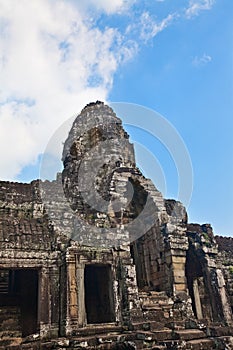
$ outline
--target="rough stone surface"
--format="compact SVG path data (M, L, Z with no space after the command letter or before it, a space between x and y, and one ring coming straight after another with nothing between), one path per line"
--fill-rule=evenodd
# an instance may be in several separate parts
M134 150L120 120L110 108L99 101L86 106L75 120L64 146L63 156L64 170L53 182L36 180L28 184L0 181L0 349L189 349L232 349L233 276L233 238L215 236L210 225L189 224L185 206L174 200L165 200L150 180L145 178L135 165Z

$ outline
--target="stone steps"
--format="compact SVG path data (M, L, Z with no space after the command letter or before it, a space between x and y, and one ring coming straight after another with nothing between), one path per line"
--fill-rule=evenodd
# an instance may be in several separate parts
M206 338L206 334L202 331L197 329L184 329L186 330L181 330L173 332L174 339L179 339L189 341L187 340L197 339Z
M22 333L20 323L20 310L18 307L14 306L1 306L0 309L0 347L6 348L10 346L17 346L21 343L22 339Z
M209 328L205 331L198 329L173 329L165 328L161 329L157 328L160 323L154 321L150 323L143 322L134 324L132 330L128 331L115 325L95 325L79 329L80 334L69 338L60 338L48 341L40 341L39 339L30 342L25 340L21 344L21 338L4 339L5 343L0 344L0 350L55 350L95 349L103 350L112 349L110 350L125 349L131 350L138 349L169 350L188 349L197 350L201 349L206 350L216 349L221 350L228 350L233 349L233 338L231 335L232 328L228 327L222 327L221 331L216 327L212 327L212 332L221 335L214 337L208 334ZM227 347L223 344L228 344Z
M208 327L208 331L210 335L210 336L215 337L229 336L233 336L233 328L232 326L224 327L218 326L216 327Z
M15 318L8 317L3 320L1 318L0 323L0 335L1 333L2 332L15 330L13 331L21 331L21 327L19 323L19 320Z
M149 292L140 292L139 295L139 299L140 299L143 316L146 321L151 321L149 322L156 320L163 323L163 327L165 324L171 318L173 306L174 304L173 300L167 296L166 292L147 291Z
M14 347L20 345L22 341L22 338L20 337L15 337L11 336L13 337L2 337L0 340L0 349L4 349L8 348L10 349L14 349Z
M204 338L206 339L204 339L193 340L187 341L185 349L199 350L202 349L209 350L216 349L215 344L215 343L214 339Z
M168 297L165 292L159 292L152 291L148 292L140 292L139 294L139 298L143 307L147 307L158 306L165 307L163 306L170 307L174 304L174 303L171 298Z
M165 327L175 330L182 330L187 328L186 325L186 321L184 320L175 320L174 318L174 320L166 322L165 325ZM188 328L190 328L189 326Z
M7 344L4 346L0 346L0 350L55 350L73 350L77 349L102 350L109 350L125 349L132 350L136 349L139 350L143 349L164 350L176 350L181 349L185 350L187 349L198 350L202 349L205 350L229 350L233 349L233 337L205 338L200 338L200 334L198 339L169 339L159 340L153 339L154 335L149 332L145 333L130 333L123 335L105 335L100 338L95 336L83 337L69 339L65 338L61 338L45 342L38 342L40 341L22 344L21 345L16 343L11 345ZM182 338L191 338L186 336Z
M121 326L117 326L114 324L110 325L102 324L103 325L97 324L99 325L93 325L77 329L75 336L83 336L87 335L100 334L112 332L116 332L120 333L122 331L122 327Z

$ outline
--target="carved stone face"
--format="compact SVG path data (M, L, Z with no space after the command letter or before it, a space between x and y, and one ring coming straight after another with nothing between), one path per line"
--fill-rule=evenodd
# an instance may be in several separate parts
M112 241L126 242L132 241L146 233L150 228L162 220L165 222L166 211L161 193L153 186L152 182L144 177L136 166L133 146L129 141L129 136L123 129L121 120L116 116L112 109L101 102L86 106L75 120L64 145L63 158L64 169L62 175L62 184L65 196L75 217L83 222L78 225L77 234L82 242L87 240L90 234L108 242ZM88 240L93 241L92 237Z
M106 227L114 227L121 221L123 214L122 208L127 202L127 197L129 197L129 187L133 187L128 182L122 174L135 166L135 162L133 146L129 142L127 133L124 130L121 122L110 107L98 102L99 103L87 105L74 122L68 137L64 145L63 157L64 169L62 174L63 186L66 197L69 201L72 209L79 215L83 216L91 224ZM122 182L119 177L114 182L114 173L121 173Z

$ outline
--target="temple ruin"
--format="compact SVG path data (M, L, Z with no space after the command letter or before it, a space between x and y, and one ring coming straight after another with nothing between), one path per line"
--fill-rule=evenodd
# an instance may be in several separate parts
M76 118L65 143L62 158L64 168L54 181L35 180L28 184L0 181L0 349L190 349L233 349L233 238L215 236L209 223L202 225L189 223L186 210L181 203L171 199L165 199L150 180L145 178L135 164L134 148L118 117L110 107L100 101L86 106Z

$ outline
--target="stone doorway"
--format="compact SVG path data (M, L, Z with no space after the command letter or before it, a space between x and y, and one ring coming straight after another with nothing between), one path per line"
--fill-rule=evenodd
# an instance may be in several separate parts
M197 255L195 248L191 246L187 251L186 260L185 272L187 280L187 284L189 292L192 302L192 307L194 314L197 319L201 319L205 318L206 319L213 320L212 314L212 310L210 300L212 296L208 294L206 286L206 282L207 278L204 268L204 263L202 255Z
M14 327L21 331L21 335L24 337L37 332L38 328L37 320L38 316L38 271L35 269L0 269L0 309L5 312L9 309L9 321L12 326L12 332Z
M113 292L113 284L111 266L109 265L93 264L89 264L85 266L84 276L85 296L85 304L87 320L87 324L104 323L110 323L115 321L114 301Z

